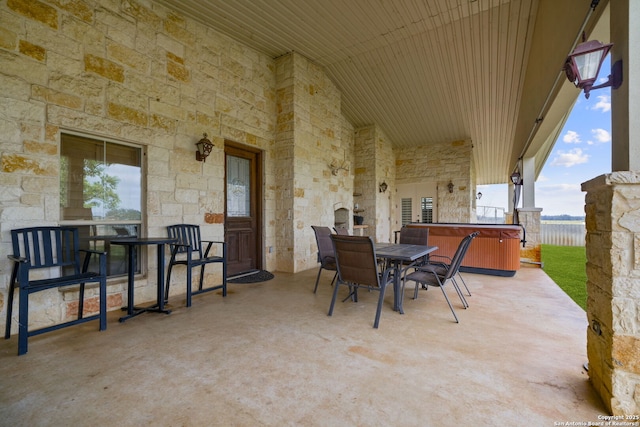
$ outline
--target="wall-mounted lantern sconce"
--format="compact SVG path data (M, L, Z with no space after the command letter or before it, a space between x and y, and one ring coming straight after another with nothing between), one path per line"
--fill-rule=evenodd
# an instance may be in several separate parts
M479 201L482 197L482 193L480 192L478 192L476 196L476 197Z
M348 172L349 171L349 167L348 163L344 160L339 166L336 160L333 160L331 164L329 166L333 175L337 175L339 170L344 170Z
M447 185L448 191L449 193L453 193L454 188L454 184L450 181Z
M379 186L379 192L384 193L385 193L388 187L388 186L384 180Z
M614 44L604 44L596 40L591 41L580 43L567 58L565 63L564 70L567 77L574 85L584 91L585 96L588 100L591 90L607 87L611 87L615 89L619 88L623 81L622 66L622 60L617 61L612 67L608 81L599 85L593 86L597 78L604 59Z
M196 144L197 149L196 154L196 160L199 161L205 162L207 157L209 156L214 146L212 142L207 139L207 134L203 132L203 138L198 142Z
M523 183L523 181L519 172L515 172L510 175L510 179L513 185L522 185Z

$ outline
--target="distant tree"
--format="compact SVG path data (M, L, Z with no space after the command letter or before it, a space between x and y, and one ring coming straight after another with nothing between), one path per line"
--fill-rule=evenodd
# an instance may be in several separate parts
M116 190L118 184L120 180L118 177L109 175L105 172L106 166L102 161L85 161L84 171L85 177L83 184L84 188L84 207L89 208L101 206L106 210L110 210L117 209L121 202ZM96 180L89 180L88 177L98 178Z
M111 220L111 219L122 220L141 220L141 213L139 210L129 209L115 209L107 212L106 217Z
M581 221L585 219L585 217L583 216L572 216L567 214L564 214L560 215L541 215L541 220L565 221Z

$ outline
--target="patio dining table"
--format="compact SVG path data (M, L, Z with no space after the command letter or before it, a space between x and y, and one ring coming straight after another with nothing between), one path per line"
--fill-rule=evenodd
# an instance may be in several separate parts
M165 244L175 243L178 239L163 237L148 237L144 238L138 237L125 237L111 240L111 244L122 245L126 246L128 258L128 273L127 306L122 308L128 312L125 316L118 318L121 323L129 319L145 312L156 312L168 314L172 311L164 308L164 270ZM136 253L135 246L157 245L157 299L156 304L148 307L136 307L134 304L134 277L136 269Z
M375 243L376 256L381 259L384 259L390 262L393 268L394 286L394 311L398 311L400 314L404 314L403 307L403 299L401 293L400 277L402 268L404 262L413 262L420 258L425 256L437 250L438 246L417 245L407 244Z

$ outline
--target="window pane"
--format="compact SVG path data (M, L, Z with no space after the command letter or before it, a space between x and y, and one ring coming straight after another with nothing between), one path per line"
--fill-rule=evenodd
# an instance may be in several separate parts
M61 134L60 182L60 217L62 221L72 221L79 229L82 249L94 249L108 252L108 272L110 276L126 274L125 247L109 244L112 238L126 236L138 236L142 215L142 152L141 148L78 135Z
M127 275L127 257L126 251L127 247L123 245L112 245L110 240L117 238L137 236L139 226L130 224L126 225L115 225L98 224L94 225L78 225L80 241L80 248L92 250L103 251L107 253L107 275L111 277ZM99 265L97 256L92 256L89 266L89 271L98 271ZM140 247L133 247L136 252L136 257L140 257ZM140 265L136 265L136 275L141 272Z
M134 147L72 135L62 134L61 151L61 220L141 220L141 148Z
M246 217L250 216L250 161L247 159L231 156L227 156L227 216L236 217Z

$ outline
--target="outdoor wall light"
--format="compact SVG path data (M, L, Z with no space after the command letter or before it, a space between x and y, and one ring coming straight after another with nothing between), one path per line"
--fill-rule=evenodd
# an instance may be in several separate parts
M593 86L597 78L604 59L609 52L613 44L604 44L596 40L580 43L567 58L565 63L564 70L567 77L574 85L584 91L585 96L588 100L591 90L607 87L611 87L615 89L619 88L623 81L622 64L622 60L617 61L613 66L607 82L599 85Z
M521 176L519 172L515 172L511 174L510 177L511 182L515 185L522 185L523 183Z
M448 184L447 183L448 191L449 193L453 193L454 187L454 185L450 180Z
M478 192L476 196L476 197L479 201L482 197L482 193L480 192Z
M195 144L197 148L196 155L196 160L199 161L205 162L207 158L210 154L214 145L212 142L207 139L207 134L203 132L203 138Z
M384 180L379 186L379 192L384 193L385 193L388 187L388 186Z

